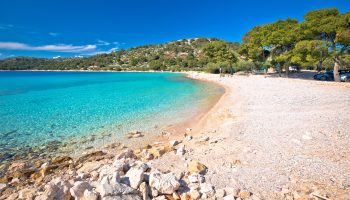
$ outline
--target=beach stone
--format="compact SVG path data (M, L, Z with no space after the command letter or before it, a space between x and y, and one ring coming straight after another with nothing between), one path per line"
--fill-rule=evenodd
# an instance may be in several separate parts
M99 173L96 171L92 171L90 174L90 180L95 181L97 181L99 177Z
M34 199L35 194L35 190L33 189L26 188L21 190L18 193L18 198L20 199L24 199L29 200Z
M188 141L190 141L194 138L190 135L189 135L184 138Z
M139 191L141 192L142 198L144 200L150 200L149 193L149 188L146 182L142 182L139 187Z
M103 199L103 197L114 196L119 196L123 197L123 195L135 196L135 199L140 199L139 195L139 191L136 190L124 184L117 182L109 182L111 181L107 178L109 177L104 177L100 183L100 184L97 185L96 189L97 193L98 191ZM125 196L126 199L129 196Z
M176 154L181 156L185 154L185 147L183 146L181 146L177 149Z
M116 159L113 163L113 167L116 168L112 170L118 172L123 172L123 173L129 170L130 169L130 165L134 163L135 160L133 159L126 159L122 158L124 159Z
M181 193L180 195L180 199L183 200L191 200L191 197L189 193L190 192L186 193L188 192L184 193Z
M142 154L143 158L147 160L151 160L154 159L154 155L150 153L149 152L149 151L144 149L142 152Z
M76 160L75 165L76 166L78 166L88 162L94 161L98 161L103 159L106 154L105 152L101 151L95 151L91 153L88 153L78 158L78 160Z
M180 198L180 197L175 191L172 195L172 198L175 200L179 200Z
M223 189L219 189L215 191L215 197L218 199L222 199L226 194L225 190Z
M211 184L207 183L201 183L200 186L200 193L204 194L209 197L210 197L214 196L215 192L214 188Z
M127 149L121 153L117 156L116 157L117 160L124 159L137 159L137 157L134 153L133 150L129 149Z
M175 192L180 186L180 184L178 180L176 178L175 174L172 173L162 174L159 172L155 172L150 174L150 178L149 182L150 186L154 188L162 194L171 194Z
M7 184L3 183L0 183L0 193L7 188Z
M173 140L169 141L170 145L174 147L175 146L179 144L180 143L176 140Z
M69 163L73 161L73 159L71 157L67 156L61 156L63 157L58 157L53 160L52 163L54 165L64 165Z
M91 162L86 162L88 163L84 163L77 171L79 173L88 173L98 170L101 166L102 164L101 163Z
M97 192L89 190L85 190L82 197L81 196L80 200L98 200L99 196L99 194Z
M35 200L69 200L71 199L71 195L70 191L71 185L68 181L62 181L58 178L53 180L47 185L45 185L45 192L41 195L35 198Z
M166 196L162 195L154 198L152 199L154 200L167 200Z
M158 196L159 194L159 193L155 188L151 188L151 196L154 197Z
M153 158L158 158L167 152L171 151L172 149L168 147L164 146L160 146L156 147L153 147L153 148L149 150L149 153L153 155L155 157Z
M251 193L249 191L245 190L241 190L238 194L239 197L243 199L250 197Z
M190 195L191 199L196 200L200 199L201 195L199 191L197 190L190 190Z
M145 170L141 168L133 167L125 174L125 175L123 179L125 184L126 184L135 189L137 189L143 180L144 172Z
M205 179L204 176L198 173L194 173L188 176L188 178L189 182L192 183L203 183Z
M225 200L235 200L235 197L231 194L226 196L222 199Z
M119 182L120 182L120 175L119 177L120 170L123 174L124 172L119 168L117 168L113 166L109 165L105 165L101 167L98 171L99 175L99 179L98 180L100 181L105 177L107 176L111 178L111 180L113 175L114 175L113 180Z
M12 162L8 168L8 172L11 173L13 173L17 171L20 171L26 168L28 168L27 164L23 162L13 162L13 164Z
M208 136L204 136L199 139L200 142L204 142L209 141L209 137Z
M229 187L225 187L224 190L226 194L232 194L234 196L238 196L239 191L240 190L235 188Z
M73 187L71 188L70 189L71 196L77 199L79 199L84 195L84 191L87 190L91 190L92 188L92 187L88 182L84 181L79 181L75 182Z
M207 167L198 161L197 160L193 160L189 162L188 165L188 171L191 173L195 173L204 174L206 171Z
M187 133L188 132L191 132L193 130L190 128L186 128Z

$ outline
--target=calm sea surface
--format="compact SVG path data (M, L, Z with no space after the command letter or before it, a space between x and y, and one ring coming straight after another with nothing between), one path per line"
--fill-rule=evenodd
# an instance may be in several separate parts
M157 133L167 126L192 118L199 110L208 105L209 101L223 92L222 88L214 85L185 78L183 74L169 73L139 73L79 72L0 72L0 161L16 156L16 151L36 147L54 142L66 142L73 141L81 148L103 144L121 139L123 135L133 130L138 130L148 134Z

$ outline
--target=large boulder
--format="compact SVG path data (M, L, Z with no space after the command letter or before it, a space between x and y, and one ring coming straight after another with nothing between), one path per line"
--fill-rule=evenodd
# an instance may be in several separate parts
M70 187L70 192L72 196L73 197L77 199L79 199L83 197L85 189L86 190L91 190L92 188L92 187L88 182L84 181L79 181L75 182L73 187L71 189Z
M132 167L125 175L123 179L123 182L128 185L135 189L137 189L143 180L144 174L144 170L142 168Z
M88 190L85 190L82 197L79 199L84 200L98 200L99 198L99 194L97 192Z
M150 174L150 177L149 182L150 186L154 188L162 194L172 194L180 187L180 183L179 182L176 178L176 175L172 173L163 174L159 172L154 172Z
M36 197L35 200L70 200L71 198L70 188L72 187L70 183L67 181L60 180L60 178L53 180L45 186L45 192L41 195Z
M110 181L108 177L104 177L101 182L97 185L96 190L98 192L99 192L102 199L105 198L109 199L108 198L112 199L112 197L116 197L114 198L121 197L125 197L120 199L126 199L130 196L134 196L135 199L140 199L140 192L124 184L114 181Z

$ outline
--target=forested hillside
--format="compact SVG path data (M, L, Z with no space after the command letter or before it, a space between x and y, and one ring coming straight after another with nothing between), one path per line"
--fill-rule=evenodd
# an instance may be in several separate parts
M9 58L4 60L0 60L0 69L9 70L57 70L118 70L169 70L175 71L184 70L202 70L206 68L209 63L225 62L232 65L236 58L240 45L239 43L233 43L220 40L213 38L193 38L174 41L164 44L148 45L117 51L107 54L99 54L94 56L83 58L79 57L50 59L44 58L20 57ZM220 51L220 55L216 54Z

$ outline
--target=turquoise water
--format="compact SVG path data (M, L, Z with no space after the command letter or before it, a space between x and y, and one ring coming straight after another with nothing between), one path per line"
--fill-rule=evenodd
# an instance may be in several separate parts
M194 116L196 112L208 105L210 99L222 93L222 89L214 85L185 78L183 74L171 73L133 73L123 72L119 73L105 72L0 72L0 152L3 152L3 160L15 155L14 151L43 145L52 142L66 142L73 141L81 149L89 146L93 146L121 140L125 134L133 130L137 130L150 134L154 134L173 124L189 119Z

